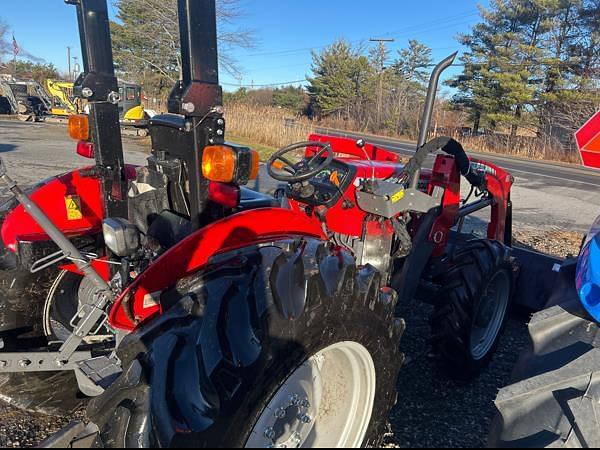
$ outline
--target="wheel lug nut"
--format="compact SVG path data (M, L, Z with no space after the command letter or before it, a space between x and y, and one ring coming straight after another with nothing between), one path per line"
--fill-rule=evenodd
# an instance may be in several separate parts
M293 406L298 406L300 401L299 395L295 394L290 397L290 405Z
M303 408L310 408L311 405L308 399L306 399L302 401L300 406Z
M300 416L299 415L299 419L302 423L307 424L311 423L312 422L312 418L309 416L305 414Z
M264 433L264 435L267 439L272 440L275 438L275 430L272 428L267 428Z
M275 412L274 414L277 419L282 419L286 417L287 413L285 409L283 408L278 408Z

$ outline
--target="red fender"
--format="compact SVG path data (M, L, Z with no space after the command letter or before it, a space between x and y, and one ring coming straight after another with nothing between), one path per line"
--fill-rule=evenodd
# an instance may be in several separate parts
M50 179L32 192L30 197L65 235L71 238L101 232L104 218L104 211L103 192L100 179L95 176L89 175L90 168L76 170ZM1 228L1 237L6 247L12 251L16 251L18 241L48 241L49 237L26 211L23 206L19 205L6 216ZM67 198L75 196L80 207L79 214L70 215L67 209ZM135 178L135 166L127 165L125 171L127 178L131 179Z
M218 221L194 233L161 256L130 285L116 301L109 315L109 322L112 327L132 331L141 324L162 313L161 307L154 299L161 293L175 286L179 280L197 272L208 264L210 259L215 255L266 242L298 236L315 237L321 239L327 239L320 226L304 214L280 208L265 208L240 213Z

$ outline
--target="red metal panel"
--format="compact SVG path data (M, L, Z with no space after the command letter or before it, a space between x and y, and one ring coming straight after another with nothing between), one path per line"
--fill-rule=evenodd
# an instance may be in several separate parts
M297 236L307 236L325 239L321 227L301 213L279 208L266 208L239 213L214 223L193 234L165 253L137 278L133 284L119 297L111 311L109 320L113 327L130 331L136 328L136 321L140 324L161 313L160 305L150 302L155 294L173 287L181 279L197 272L207 265L214 255L265 242Z
M75 237L100 232L104 214L103 196L101 183L98 177L89 175L91 171L87 168L78 170L58 176L43 185L31 194L31 198L60 230L68 237ZM19 205L7 215L2 225L1 234L4 243L11 251L16 251L17 240L32 241L44 241L49 239L46 234L26 211L23 206ZM66 199L70 196L76 196L80 205L80 214L77 219L69 215ZM135 166L126 166L126 175L129 180L135 177Z
M599 111L591 117L575 134L577 144L580 149L584 149L589 142L597 136L600 132L600 111Z
M435 221L430 234L429 240L436 245L433 256L440 256L444 254L448 243L450 231L454 224L460 208L461 192L461 176L455 161L454 157L445 155L437 155L427 192L432 196L435 187L441 187L445 191L442 203L442 210L439 216Z

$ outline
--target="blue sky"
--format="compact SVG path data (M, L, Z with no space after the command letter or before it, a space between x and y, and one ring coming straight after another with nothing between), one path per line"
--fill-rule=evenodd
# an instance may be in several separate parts
M392 58L396 50L406 45L409 39L415 38L432 47L435 60L441 59L453 51L461 49L455 38L458 33L467 32L479 18L477 4L487 5L488 0L431 0L425 1L403 0L373 0L369 1L347 0L241 0L241 9L244 15L239 20L239 27L253 30L256 42L253 49L236 51L234 55L243 74L241 81L222 71L221 78L223 83L234 85L244 84L253 85L289 82L302 79L310 73L311 49L319 50L341 37L353 43L369 45L368 39L373 37L395 38L396 42L389 44ZM30 53L53 63L63 71L67 66L67 46L74 46L73 55L80 56L79 42L74 7L65 5L63 0L1 0L0 18L10 25L19 44ZM233 86L225 86L230 91Z

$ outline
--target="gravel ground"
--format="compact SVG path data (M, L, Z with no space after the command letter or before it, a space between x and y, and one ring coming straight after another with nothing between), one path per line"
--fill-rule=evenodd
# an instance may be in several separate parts
M430 346L428 340L430 334L429 317L432 307L425 305L407 305L401 312L408 325L401 347L407 356L407 362L401 372L398 384L399 401L390 418L391 430L386 437L387 447L419 448L454 447L480 448L486 445L488 431L495 413L493 402L499 389L510 383L511 373L522 350L527 342L527 317L515 313L509 320L497 351L489 367L475 380L468 384L458 384L448 380L436 367L436 362L429 357ZM560 257L577 254L583 237L581 233L519 229L514 232L516 245L537 250Z
M430 334L429 317L431 310L429 306L418 305L418 307L408 308L403 313L408 325L401 346L407 357L407 361L401 372L398 384L399 401L390 418L392 431L386 437L387 447L418 448L459 447L480 448L486 444L488 431L495 412L493 402L499 389L509 383L511 373L527 337L525 321L520 317L515 317L509 321L497 352L490 366L475 380L468 384L459 384L451 381L437 369L436 362L429 357L429 338Z
M68 424L70 420L82 417L82 413L74 414L72 418L61 418L39 414L25 413L19 410L6 406L0 406L0 448L16 448L33 447Z
M558 230L548 231L532 230L528 228L520 228L513 231L513 235L515 240L515 245L535 250L544 253L564 258L570 257L578 254L584 237L583 233Z

